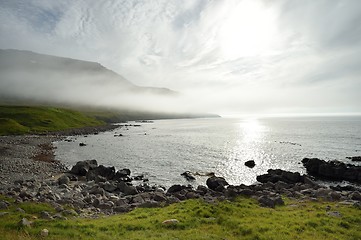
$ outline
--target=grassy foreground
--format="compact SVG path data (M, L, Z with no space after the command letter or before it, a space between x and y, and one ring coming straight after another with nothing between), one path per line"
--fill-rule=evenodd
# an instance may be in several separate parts
M34 107L12 106L0 106L0 135L8 135L32 133L39 133L63 130L73 128L78 128L82 127L103 125L103 122L79 112L61 108L45 107Z
M232 202L227 201L209 204L199 200L189 200L162 208L144 209L137 209L129 213L116 215L108 217L104 216L97 219L70 218L66 220L43 220L38 218L41 211L55 212L52 208L44 204L29 203L21 204L12 204L9 209L0 210L0 213L5 211L10 213L0 217L0 236L4 239L42 239L40 233L43 228L49 229L49 235L45 239L170 239L297 239L361 239L361 210L353 206L327 202L299 202L287 200L286 205L272 209L259 207L255 199L239 198ZM34 220L32 227L18 227L18 221L24 217ZM161 221L174 218L180 221L176 224L164 225ZM331 211L338 212L341 216L330 216L325 209L329 206ZM20 213L15 209L20 207L27 213Z

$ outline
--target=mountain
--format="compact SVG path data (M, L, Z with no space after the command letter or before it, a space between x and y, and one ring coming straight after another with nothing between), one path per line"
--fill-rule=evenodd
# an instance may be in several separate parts
M147 95L172 97L178 95L178 93L166 88L143 87L135 85L117 73L104 67L99 63L41 54L28 51L16 50L0 50L0 100L4 101L16 101L20 100L50 103L82 104L89 105L100 103L106 99L114 99L119 96L136 97Z

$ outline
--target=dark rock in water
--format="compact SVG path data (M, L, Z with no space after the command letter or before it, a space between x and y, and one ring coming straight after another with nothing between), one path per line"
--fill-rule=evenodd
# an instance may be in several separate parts
M132 178L136 181L140 181L144 180L144 175L139 175Z
M96 168L98 165L97 161L95 160L86 160L84 161L79 161L74 165L70 171L70 173L81 176L86 176L87 172L92 169Z
M116 172L114 178L113 176L113 180L118 181L130 182L133 180L129 177L131 173L132 172L128 169L121 169Z
M352 157L347 157L345 158L352 160L350 161L360 162L361 160L361 156L356 156Z
M339 161L333 161L327 162L323 160L316 158L304 158L302 161L303 165L306 167L307 171L310 175L324 179L331 180L343 181L344 180L354 182L361 183L361 166L357 166L343 163Z
M281 181L287 183L292 183L290 184L299 183L297 182L303 183L303 177L299 174L301 173L294 172L290 172L279 169L274 169L276 170L270 169L269 169L267 174L265 174L261 175L256 178L258 182L265 183L270 182L275 183L279 181Z
M254 166L256 165L254 160L250 160L245 162L245 166L249 167L250 168L256 167Z
M223 178L214 176L207 179L206 184L208 187L209 188L215 191L221 192L226 188L224 187L229 185L227 181Z
M195 179L195 177L190 173L192 172L187 171L181 174L181 175L185 177L186 179L186 180L190 181L194 181Z
M82 142L78 144L80 145L78 146L82 146L80 147L85 146L86 146L86 144Z

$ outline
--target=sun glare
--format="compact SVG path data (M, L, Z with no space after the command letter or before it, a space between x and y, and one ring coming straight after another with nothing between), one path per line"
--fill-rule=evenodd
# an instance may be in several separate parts
M220 33L220 47L225 58L230 59L235 59L235 58L265 54L270 50L272 43L275 39L276 35L276 31L275 16L270 9L267 9L258 2L254 1L243 1L232 9L222 25Z

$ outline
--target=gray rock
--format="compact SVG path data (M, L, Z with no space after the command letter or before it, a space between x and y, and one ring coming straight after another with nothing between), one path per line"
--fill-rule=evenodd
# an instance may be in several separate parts
M1 200L0 201L0 209L7 209L10 204L9 203L9 202Z
M22 218L18 224L20 227L31 227L32 223L32 222L25 218Z
M167 200L167 198L164 193L159 192L155 192L157 193L154 193L153 197L154 201L161 202L166 202Z
M256 167L254 166L256 165L254 160L250 160L245 162L245 166L249 167L250 168Z
M262 196L257 199L261 206L266 207L274 208L277 205L284 205L284 201L283 200L280 196L272 197L264 195L265 196Z
M227 181L224 178L220 177L213 176L209 178L208 178L206 182L207 187L215 191L221 192L225 189L226 188L224 187L229 185Z
M147 200L149 201L146 201L138 205L138 207L145 208L154 208L161 207L161 203L156 201L151 200Z
M117 206L113 208L114 211L120 213L129 212L131 209L132 208L128 205L120 205L122 206Z
M126 183L122 181L119 181L117 185L118 189L126 195L134 195L138 194L138 190L134 186L130 186Z
M40 214L40 217L43 219L52 220L53 218L50 214L50 213L46 211L42 211Z
M115 183L105 182L102 186L105 191L109 192L113 192L117 189L117 185L113 184Z
M342 214L340 212L336 211L330 211L326 213L328 216L340 218L342 217Z
M58 179L58 184L60 185L65 184L65 185L69 184L70 180L68 176L64 175L62 176Z
M96 168L98 165L97 161L95 160L86 160L84 161L80 161L76 163L77 164L73 166L70 172L70 173L81 176L86 176L87 172L92 169Z
M21 208L17 208L16 211L21 213L25 213L25 211Z
M353 191L350 195L350 199L354 200L361 201L361 196L360 192L356 191L354 193Z

